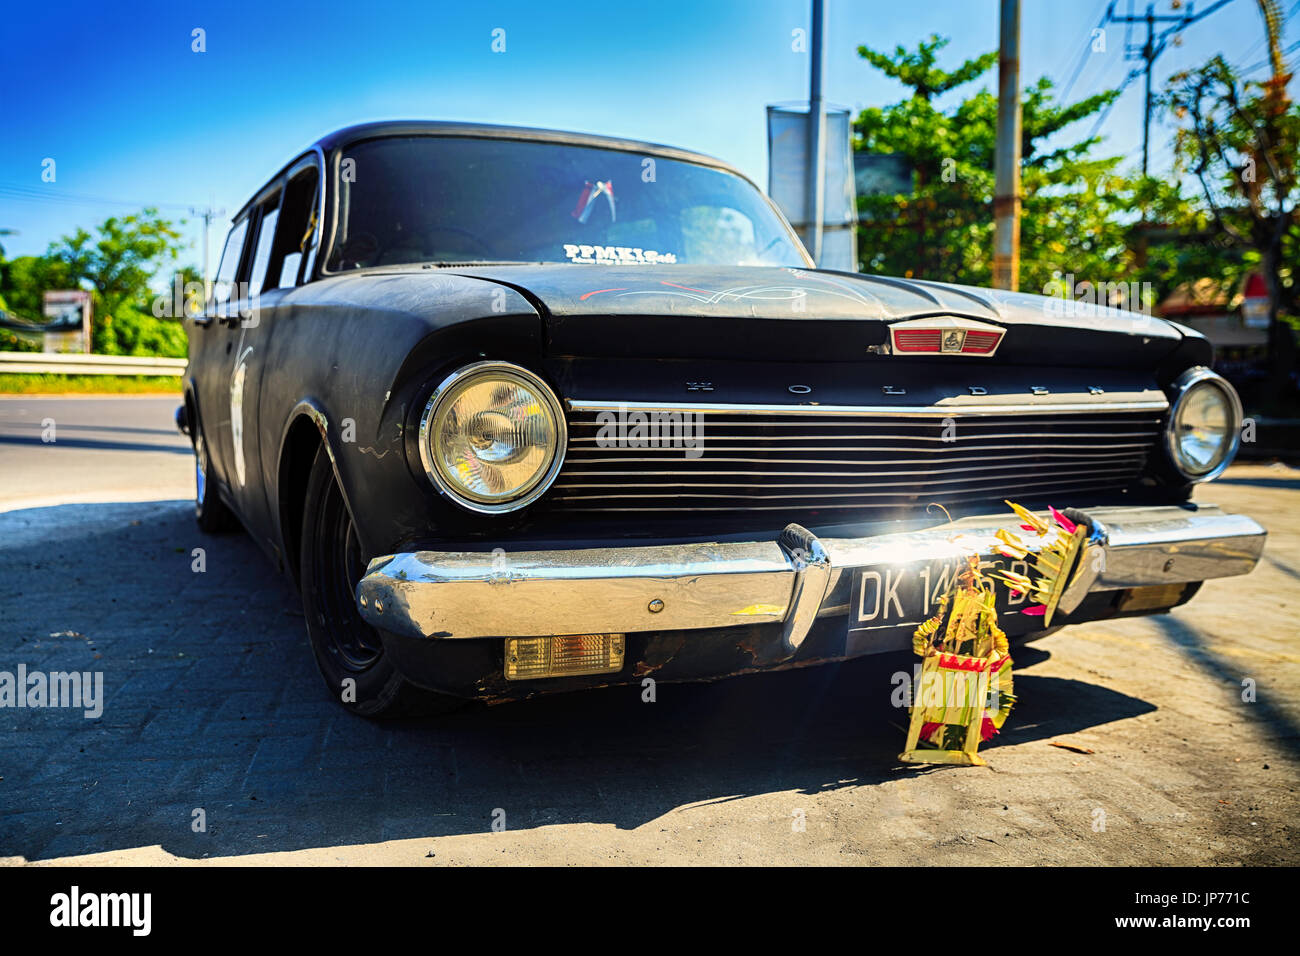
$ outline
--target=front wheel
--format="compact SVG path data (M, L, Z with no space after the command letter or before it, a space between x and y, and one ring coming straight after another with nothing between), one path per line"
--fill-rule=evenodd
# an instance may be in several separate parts
M367 566L352 519L336 481L327 451L321 448L312 465L305 501L300 553L300 579L307 627L315 660L331 694L352 712L371 717L416 716L447 712L465 704L461 699L426 690L407 681L395 668L385 653L379 632L363 620L355 605L355 589Z

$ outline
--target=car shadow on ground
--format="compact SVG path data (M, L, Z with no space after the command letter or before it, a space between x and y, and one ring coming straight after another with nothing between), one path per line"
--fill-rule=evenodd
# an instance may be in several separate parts
M491 707L479 705L440 719L376 722L352 716L328 697L312 663L296 595L245 535L204 536L183 501L144 504L68 505L0 514L0 570L11 589L0 612L1 670L103 671L106 703L98 720L69 709L0 709L0 855L42 859L158 844L183 857L221 856L488 831L502 813L509 830L583 821L633 829L681 807L786 791L810 794L850 786L861 787L932 770L898 764L908 715L891 704L898 672L911 673L915 658L900 654L708 684L658 685L654 702L643 701L641 686L609 688ZM1032 674L1046 650L1018 648L1017 708L1002 737L985 749L1067 734L1153 710L1149 703L1090 684Z
M1235 475L1230 472L1225 476L1221 476L1215 480L1221 485L1238 485L1262 488L1274 488L1300 490L1300 478L1261 476L1247 476Z
M187 455L193 455L193 448L188 444L180 445L173 442L148 442L74 437L59 435L56 444L59 449L67 448L85 450L132 452L169 452ZM0 435L0 444L11 445L23 445L40 447L44 444L39 436L18 436Z

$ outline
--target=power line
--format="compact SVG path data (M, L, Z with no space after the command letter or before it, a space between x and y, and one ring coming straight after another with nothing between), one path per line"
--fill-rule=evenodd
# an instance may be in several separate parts
M1083 49L1080 53L1076 67L1072 75L1062 91L1060 98L1062 102L1068 100L1071 91L1082 72L1092 50L1093 40L1091 31L1085 38ZM1101 15L1095 30L1103 29L1108 17L1113 10L1116 0L1103 0L1103 7Z
M1175 36L1192 24L1208 16L1224 6L1232 0L1218 0L1207 9L1197 14L1190 4L1186 13L1168 15L1155 13L1154 3L1148 3L1145 14L1140 16L1129 14L1123 17L1115 17L1113 7L1107 10L1107 22L1122 23L1127 25L1146 24L1146 38L1141 47L1126 46L1125 58L1131 60L1142 59L1145 65L1137 71L1145 75L1142 172L1145 177L1148 173L1149 141L1152 107L1151 81L1154 63L1164 51L1170 37ZM1156 27L1157 23L1170 25L1157 34Z
M132 206L138 208L164 208L189 210L193 208L193 204L115 199L64 192L55 188L0 183L0 197L13 201L26 201L73 205L113 205Z
M1254 42L1238 59L1238 62L1243 62L1255 54L1258 49L1262 47L1267 40L1267 36Z
M1142 74L1142 70L1136 68L1131 70L1117 89L1117 96L1110 101L1099 115L1088 137L1090 139L1097 135L1109 114L1132 81Z
M1263 67L1271 65L1271 57L1267 57L1246 67L1238 66L1232 68L1236 73L1244 75L1252 72ZM1300 48L1300 40L1297 40L1281 51L1281 55L1284 57Z

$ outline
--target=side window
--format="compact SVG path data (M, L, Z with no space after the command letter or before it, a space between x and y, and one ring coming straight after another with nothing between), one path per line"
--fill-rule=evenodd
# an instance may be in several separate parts
M294 287L309 273L316 242L319 174L314 164L295 173L286 186L276 227L277 231L271 250L265 289Z
M279 213L278 206L271 206L278 201L274 199L264 206L259 229L256 250L253 260L249 283L249 296L257 296L265 289L274 288L274 278L269 285L266 281L271 255L271 251Z
M248 226L248 219L245 218L233 226L228 235L222 254L218 270L211 291L211 301L215 304L224 304L230 299L235 283Z

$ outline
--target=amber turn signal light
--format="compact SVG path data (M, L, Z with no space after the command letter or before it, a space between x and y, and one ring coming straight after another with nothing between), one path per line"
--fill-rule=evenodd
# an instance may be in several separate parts
M584 634L545 637L507 638L505 644L505 677L509 680L588 675L616 672L624 666L625 636L621 634Z

